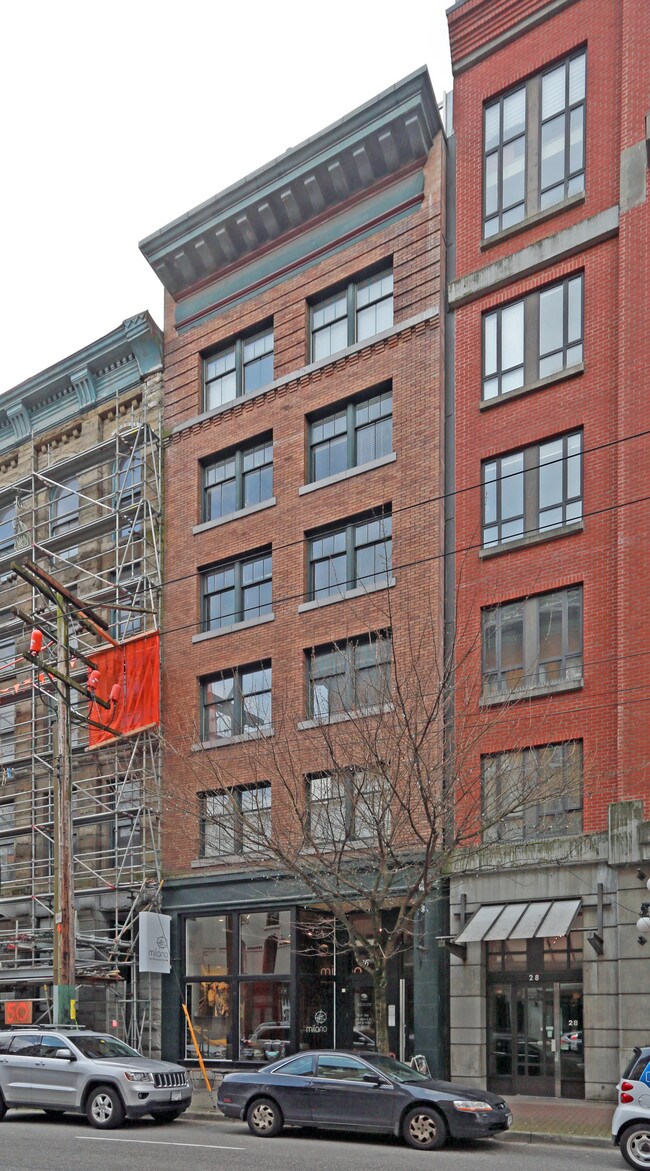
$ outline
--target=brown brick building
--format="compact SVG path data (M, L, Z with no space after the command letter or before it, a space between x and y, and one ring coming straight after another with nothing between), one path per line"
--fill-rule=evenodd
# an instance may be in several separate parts
M455 323L455 537L459 648L471 701L455 712L458 735L469 725L481 734L469 766L493 844L476 873L452 880L451 1075L504 1092L611 1097L624 1056L644 1029L648 963L636 928L650 848L650 792L647 671L647 505L650 464L646 417L649 210L647 66L650 36L642 5L621 0L459 0L448 12L453 69L457 264L448 296Z
M236 1061L306 1044L312 1031L326 1044L353 1043L353 1030L372 1029L371 995L363 980L343 964L321 967L315 982L327 1025L312 1026L314 980L289 944L308 902L305 892L273 871L248 848L246 812L250 805L279 828L291 812L281 788L269 783L260 749L290 746L306 818L331 797L324 769L322 725L341 745L348 706L373 718L369 696L382 669L380 646L397 655L442 629L443 355L445 141L428 75L424 69L145 240L141 249L165 285L165 471L166 483L163 714L165 738L165 908L172 915L174 950L206 1058ZM391 977L390 1047L404 1054L413 1051L413 953L402 956ZM186 1053L177 994L169 982L167 1054ZM213 788L215 772L229 776L239 811ZM343 705L331 678L337 671L349 697ZM346 1002L346 980L355 986Z

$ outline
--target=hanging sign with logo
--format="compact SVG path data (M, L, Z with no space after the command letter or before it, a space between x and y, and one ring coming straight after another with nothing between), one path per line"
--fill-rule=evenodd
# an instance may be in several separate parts
M139 972L146 972L169 973L171 968L170 955L170 916L149 912L140 912L139 917Z

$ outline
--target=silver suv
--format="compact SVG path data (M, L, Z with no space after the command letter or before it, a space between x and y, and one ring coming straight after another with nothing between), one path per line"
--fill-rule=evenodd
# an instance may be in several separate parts
M29 1028L0 1031L0 1120L10 1107L43 1109L47 1116L55 1117L65 1112L84 1113L93 1127L107 1129L119 1126L125 1117L136 1118L149 1114L158 1122L172 1121L188 1108L191 1102L192 1088L184 1067L146 1058L115 1037L83 1029Z

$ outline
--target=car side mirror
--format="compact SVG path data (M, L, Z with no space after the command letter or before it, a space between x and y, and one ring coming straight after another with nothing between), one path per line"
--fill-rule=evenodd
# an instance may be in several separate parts
M55 1051L54 1056L59 1059L72 1061L77 1060L72 1052L72 1051L66 1048L60 1048Z
M377 1086L384 1084L384 1080L376 1074L368 1073L364 1074L362 1079L364 1082L373 1084Z

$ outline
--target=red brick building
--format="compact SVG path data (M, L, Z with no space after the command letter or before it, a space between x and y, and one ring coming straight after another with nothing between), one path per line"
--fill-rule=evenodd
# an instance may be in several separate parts
M166 500L163 647L163 722L165 730L165 908L172 915L173 945L206 1058L235 1061L306 1044L315 1030L324 1044L352 1043L352 1028L372 1027L368 987L347 969L304 971L290 943L304 909L305 893L279 878L247 848L247 803L279 825L290 814L254 756L259 740L279 743L288 726L305 781L305 810L314 799L314 774L323 782L322 738L315 725L338 720L325 676L340 653L355 697L380 631L401 653L421 622L442 616L443 352L440 318L445 286L444 221L445 142L428 73L424 69L145 240L141 249L165 285L165 452ZM413 965L406 956L395 973L390 1046L406 1054L413 1045ZM176 989L168 988L167 1055L186 1055ZM241 818L210 787L214 768L228 773L241 805ZM314 986L328 1024L313 1028ZM344 999L346 976L354 984L354 1011ZM336 559L346 565L342 589ZM270 962L269 931L277 948Z
M448 299L455 326L455 544L459 685L455 732L479 734L469 773L481 798L485 844L476 873L452 879L451 1076L506 1092L611 1098L624 1056L646 1027L648 961L636 928L650 848L649 689L647 506L650 489L647 395L650 213L648 195L650 29L642 6L631 0L460 0L448 10L454 84L456 248Z

